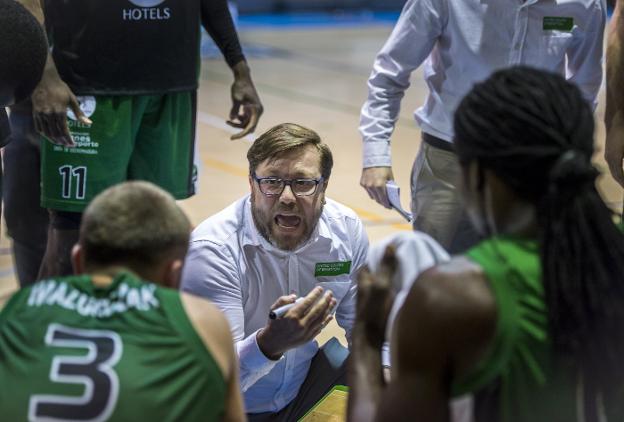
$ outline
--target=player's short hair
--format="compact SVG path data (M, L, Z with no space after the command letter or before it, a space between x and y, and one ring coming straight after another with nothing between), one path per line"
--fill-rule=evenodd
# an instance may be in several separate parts
M191 226L187 217L177 204L172 196L160 188L148 182L138 181L129 181L110 187L95 197L86 209L84 213L80 230L80 244L83 249L87 268L91 266L124 265L138 272L157 265L171 254L178 253L183 256L187 251Z
M284 123L273 127L256 139L248 151L247 155L250 175L254 172L259 164L268 159L274 159L285 153L310 145L316 148L320 155L321 174L325 180L329 179L333 165L333 157L328 145L324 143L315 131L293 123Z
M44 31L40 24L30 12L14 0L0 0L0 92L12 92L15 102L28 98L41 79L46 60L48 48ZM10 104L0 104L1 107Z

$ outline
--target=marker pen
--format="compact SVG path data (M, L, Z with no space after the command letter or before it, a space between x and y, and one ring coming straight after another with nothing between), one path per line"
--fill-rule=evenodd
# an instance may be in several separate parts
M299 297L292 303L284 305L269 312L269 318L271 319L275 319L280 318L289 310L297 304L304 300L304 297Z

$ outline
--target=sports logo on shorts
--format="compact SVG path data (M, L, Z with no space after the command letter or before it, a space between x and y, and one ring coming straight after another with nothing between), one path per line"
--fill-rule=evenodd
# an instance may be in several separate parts
M95 97L91 96L78 96L77 98L81 110L86 117L90 117L94 112L96 108L96 101ZM67 113L68 117L73 120L77 120L75 115L72 110L68 108Z
M157 6L165 1L166 0L127 0L129 1L133 4L139 7L153 7Z

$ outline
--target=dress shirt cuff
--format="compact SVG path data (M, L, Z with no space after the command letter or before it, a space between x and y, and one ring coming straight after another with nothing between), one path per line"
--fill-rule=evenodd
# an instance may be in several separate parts
M390 145L388 141L365 141L363 144L363 168L376 167L391 167L391 162Z
M272 360L265 356L259 347L257 340L257 335L260 330L259 330L238 342L237 347L238 354L241 366L243 366L246 370L255 372L262 375L259 377L266 375L284 356L277 360Z

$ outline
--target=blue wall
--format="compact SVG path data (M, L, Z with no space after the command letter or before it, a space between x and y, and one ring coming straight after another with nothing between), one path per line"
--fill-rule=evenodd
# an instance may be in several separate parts
M374 10L400 10L403 6L406 0L234 0L240 13L264 13L287 12L316 11L351 10L363 9Z

